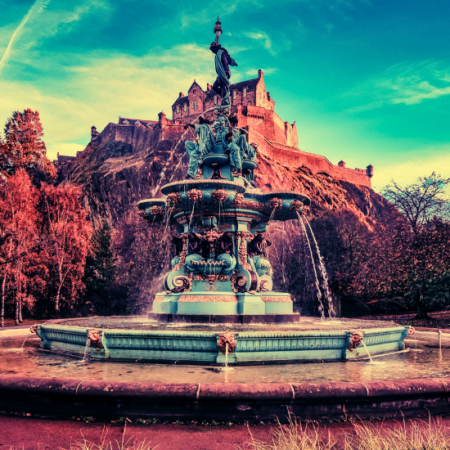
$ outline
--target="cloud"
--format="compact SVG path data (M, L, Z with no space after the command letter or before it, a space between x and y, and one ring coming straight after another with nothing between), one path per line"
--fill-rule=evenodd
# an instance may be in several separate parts
M260 41L262 42L264 47L270 54L274 55L276 53L275 52L272 47L273 47L272 41L268 35L267 33L261 32L246 32L245 35L250 38L256 40Z
M425 61L425 62L410 64L397 64L385 70L382 74L360 86L351 92L344 94L348 97L358 97L371 99L368 103L350 108L345 112L351 113L355 113L373 109L388 105L404 104L405 105L414 105L429 100L438 98L443 96L450 95L450 67L446 67L442 62L435 62Z
M250 76L256 78L258 75L258 69L250 69L245 72L245 75ZM278 69L276 68L264 68L263 71L264 75L267 75L275 73Z
M51 55L43 55L33 63L39 67L51 67L55 78L42 80L42 84L0 80L0 91L2 95L0 106L0 121L6 121L13 110L22 110L29 107L39 111L43 125L49 158L55 158L57 152L63 153L66 149L73 153L80 148L73 145L86 145L90 139L90 127L95 124L100 132L109 122L117 122L119 116L144 119L157 120L157 113L164 109L169 118L172 114L171 107L175 100L179 91L187 91L194 79L204 88L215 78L213 56L210 51L194 44L187 44L164 50L158 49L140 58L116 52L94 52L86 56L66 54L61 61L55 61ZM66 68L65 59L70 59L73 65Z
M28 12L24 17L18 26L15 30L10 39L7 47L0 61L0 72L6 63L11 53L11 51L16 40L20 35L25 24L30 20L35 18L43 11L50 1L51 0L36 0L35 2Z

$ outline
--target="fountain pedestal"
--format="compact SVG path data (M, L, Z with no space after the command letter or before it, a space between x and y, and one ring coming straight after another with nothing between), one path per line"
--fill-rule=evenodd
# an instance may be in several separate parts
M220 109L213 125L216 143L210 147L210 152L203 155L195 178L167 184L160 189L167 198L144 200L138 203L142 216L151 224L175 225L179 236L173 238L176 248L172 263L172 271L167 274L164 281L164 291L156 295L149 316L168 321L187 321L186 316L194 316L188 321L211 322L211 316L222 316L216 320L247 323L247 320L237 316L252 316L250 321L275 322L299 321L299 314L293 314L293 303L289 294L273 292L272 269L269 259L269 248L271 243L266 237L267 223L273 220L296 220L298 211L310 203L310 199L299 193L286 191L262 192L252 187L253 171L257 168L255 149L251 150L244 135L238 133L236 140L240 147L232 141L234 131L229 134L229 144L224 144L224 134L230 127L226 110ZM212 136L212 131L207 127L205 134ZM189 148L195 150L195 143L190 143ZM274 315L280 315L279 319L270 316ZM231 163L240 165L235 168ZM243 158L236 162L238 156Z

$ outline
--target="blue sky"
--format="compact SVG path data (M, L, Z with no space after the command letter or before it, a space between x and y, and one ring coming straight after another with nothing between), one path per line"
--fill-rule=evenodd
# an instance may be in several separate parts
M392 178L402 183L412 182L419 176L436 171L450 178L450 61L448 27L450 4L447 0L302 0L202 2L76 0L0 1L0 122L4 122L13 110L31 107L41 113L49 157L54 158L56 153L73 154L88 144L91 125L95 124L100 131L110 122L116 122L119 116L155 120L158 112L164 109L171 117L171 106L179 91L187 92L194 78L204 87L214 80L213 56L208 49L216 16L220 15L224 31L221 41L240 65L234 70L232 82L256 77L258 68L264 69L266 85L276 103L276 110L283 120L296 121L301 150L326 155L334 164L343 158L349 167L365 167L370 163L375 166L374 186L379 189Z

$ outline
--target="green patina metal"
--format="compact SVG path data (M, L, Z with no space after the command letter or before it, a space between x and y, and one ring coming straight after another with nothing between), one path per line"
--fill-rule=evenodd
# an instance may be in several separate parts
M91 359L134 360L158 362L171 362L180 361L192 363L204 363L219 364L225 362L225 356L219 349L218 344L220 333L215 332L116 330L98 330L101 337L102 349L98 350L92 347L86 347L89 329L56 325L38 325L38 334L42 341L42 348L49 350L81 356L87 353ZM233 332L236 343L235 351L229 355L229 363L238 364L265 362L283 362L320 360L329 361L358 359L368 357L367 352L362 344L352 351L348 350L352 331L287 331L255 332ZM409 327L399 327L371 329L364 332L364 340L371 355L398 351L404 349L403 339L407 336Z
M222 103L216 106L214 124L202 117L199 124L189 124L199 139L185 144L190 159L187 179L170 183L162 187L161 192L167 197L142 200L137 205L143 218L151 225L175 226L178 234L173 240L175 250L172 260L172 269L164 278L164 291L154 296L151 314L193 316L254 316L263 322L277 316L299 320L293 313L293 303L288 293L273 292L272 271L269 259L270 244L265 235L269 221L297 220L304 207L310 204L310 199L299 192L281 191L263 192L253 186L253 173L257 168L257 145L247 141L247 135L238 126L236 118L230 117L229 92L226 88L226 51L219 50L216 59L218 78L213 88L225 94ZM38 332L45 349L81 355L87 352L92 358L162 361L184 361L194 363L224 363L224 355L218 348L218 333L111 330L100 330L101 349L89 347L88 329L58 326L39 325ZM302 360L343 360L364 357L367 353L350 331L311 332L293 331L235 333L236 347L229 357L231 363L241 363ZM402 350L408 326L366 331L363 339L372 354Z

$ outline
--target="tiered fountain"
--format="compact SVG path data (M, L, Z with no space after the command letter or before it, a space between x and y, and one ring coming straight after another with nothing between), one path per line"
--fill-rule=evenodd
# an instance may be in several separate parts
M194 130L198 139L184 143L190 157L186 180L168 183L160 189L166 197L139 201L138 207L142 216L152 225L161 224L165 227L167 240L169 226L175 225L179 234L172 239L176 249L171 262L172 269L164 278L164 290L155 296L152 310L148 315L152 325L139 326L137 331L117 321L117 329L90 329L58 325L44 325L36 327L44 349L90 355L95 358L103 358L158 361L208 362L214 364L225 362L223 348L232 351L228 361L235 363L312 360L342 360L366 357L369 351L373 354L402 350L408 327L376 328L372 324L367 331L350 331L347 325L330 326L323 323L311 327L299 324L300 315L293 312L293 303L289 293L273 292L272 272L268 251L271 244L266 238L268 222L300 219L304 206L310 204L310 199L300 193L283 191L262 192L253 187L253 174L257 167L257 145L248 142L245 130L238 129L236 117L230 116L229 65L237 64L219 44L221 29L219 20L214 30L216 38L210 48L214 54L217 79L213 87L222 97L221 103L214 108L215 121L211 124L205 117L199 116L199 123L185 125ZM180 322L178 329L170 328L173 322ZM321 303L319 309L324 320L324 309ZM211 324L207 332L201 324ZM334 312L331 302L327 311ZM317 280L318 294L321 289Z
M450 399L449 378L405 380L404 376L413 378L446 375L449 369L442 365L442 355L429 354L423 367L416 357L427 353L408 353L403 342L410 328L385 322L339 319L301 318L294 311L290 294L274 292L268 255L269 242L265 236L268 223L299 218L303 231L307 232L301 211L311 200L296 192L262 192L252 187L253 171L257 169L256 149L241 132L230 112L228 65L235 63L222 48L212 44L218 76L214 88L222 95L222 103L214 109L215 119L212 126L204 117L190 126L198 136L198 141L185 143L190 158L187 179L165 185L161 189L166 198L143 200L138 205L143 217L152 224L159 223L167 230L172 223L177 229L172 266L164 281L164 291L156 295L149 317L99 317L63 320L31 327L41 340L41 353L23 350L22 338L12 352L0 350L0 370L8 370L7 375L0 375L0 410L16 413L21 411L63 417L77 415L109 419L142 417L190 420L285 420L287 411L305 420L346 420L350 417L396 417L447 412ZM222 373L220 368L195 367L191 364L224 366L228 361L231 365L281 362L286 363L282 370L266 365ZM366 361L344 364L346 360L358 360L385 353L381 365L366 365ZM319 269L325 281L325 269L317 249ZM335 361L328 364L299 365L304 362ZM78 356L82 362L68 361L64 355ZM120 361L116 364L100 364L101 359ZM218 45L221 29L218 21L215 30ZM328 300L327 286L321 286ZM10 375L10 368L21 370ZM321 288L317 280L319 303ZM138 362L171 364L134 364ZM332 303L327 308L332 317Z

